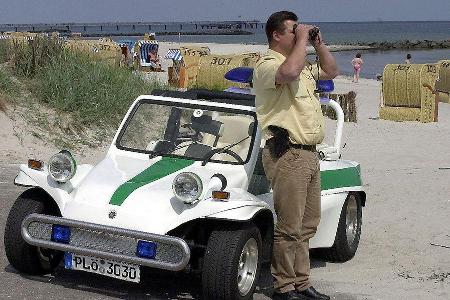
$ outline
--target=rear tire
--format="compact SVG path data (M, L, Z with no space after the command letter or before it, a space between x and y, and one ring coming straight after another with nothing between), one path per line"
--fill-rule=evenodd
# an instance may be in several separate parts
M350 193L347 198L342 208L339 221L335 239L333 246L330 248L323 248L317 249L317 255L329 261L340 262L344 262L353 258L357 250L360 241L362 222L362 204L360 196L355 193Z
M22 221L29 215L34 213L60 216L59 211L51 203L51 198L44 191L34 188L24 192L17 198L10 211L6 222L4 238L5 252L8 260L13 267L19 271L31 275L38 275L47 274L53 271L60 262L63 256L63 252L59 251L32 246L24 241L21 234L21 229Z
M262 250L261 234L255 225L249 225L243 228L224 230L215 230L210 235L205 253L202 271L202 281L203 299L228 300L232 300L236 299L243 300L252 299L260 271L260 266Z

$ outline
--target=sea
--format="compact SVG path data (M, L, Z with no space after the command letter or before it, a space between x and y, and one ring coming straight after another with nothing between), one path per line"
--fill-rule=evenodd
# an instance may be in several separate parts
M248 35L185 35L185 33L196 31L206 28L210 25L216 26L218 22L192 22L142 23L72 24L28 24L22 25L0 24L0 31L27 31L57 29L69 29L73 32L82 32L80 33L110 36L116 41L125 40L135 41L141 38L144 32L158 32L157 37L158 41L165 41L185 43L201 43L268 44L264 30L266 24L255 21L242 22L246 25L241 29L252 33ZM403 41L432 40L437 41L450 40L450 20L448 21L390 21L368 22L330 22L310 23L319 27L327 44L357 44L361 42ZM403 49L401 50L389 50L385 51L373 50L355 51L357 50L335 52L334 56L337 61L341 74L351 75L353 71L350 61L357 52L361 52L364 63L361 70L361 76L367 78L375 78L378 74L382 74L385 64L403 63L407 53L412 54L412 63L433 63L445 59L450 59L450 49L414 50ZM167 32L173 33L167 36ZM130 33L133 36L125 36ZM175 34L179 32L183 34Z
M327 44L356 44L362 42L400 41L431 40L439 41L450 40L450 21L424 22L405 21L401 22L332 22L312 23L320 28L323 36ZM403 63L407 53L412 54L412 63L434 63L440 60L450 59L450 49L413 50L404 49L400 50L385 50L342 51L333 53L342 75L352 75L353 69L350 62L357 52L361 52L364 63L361 70L361 77L374 79L379 74L383 73L384 65L389 64ZM158 35L157 40L185 43L195 42L202 43L220 43L267 44L267 39L264 30L261 26L260 28L248 29L254 34L248 35ZM115 37L116 40L123 39L138 39L135 37ZM191 24L187 23L182 28L186 28Z

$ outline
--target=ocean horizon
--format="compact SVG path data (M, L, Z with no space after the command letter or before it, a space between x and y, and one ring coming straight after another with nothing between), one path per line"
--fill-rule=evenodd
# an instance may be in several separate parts
M175 42L206 42L229 43L266 44L265 23L256 21L180 22L155 23L149 22L123 23L93 23L79 24L75 23L59 24L0 24L0 31L49 31L56 30L67 34L78 32L86 36L90 35L115 36L139 36L149 32L156 32L160 40ZM324 38L328 44L371 42L410 40L429 40L438 41L450 39L450 21L374 21L370 22L310 22L320 28ZM249 33L242 35L238 34L218 35L209 34L220 28L236 29ZM198 35L192 34L196 32L201 33Z
M408 40L412 41L417 40L428 40L441 41L450 39L450 21L390 21L386 22L324 22L310 23L319 27L325 40L329 44L337 44L344 43L348 44L366 42L379 42L386 41L390 42ZM255 29L244 29L254 33L250 35L170 35L159 34L159 39L166 41L177 42L211 42L211 39L218 43L224 43L267 44L267 39L263 28Z

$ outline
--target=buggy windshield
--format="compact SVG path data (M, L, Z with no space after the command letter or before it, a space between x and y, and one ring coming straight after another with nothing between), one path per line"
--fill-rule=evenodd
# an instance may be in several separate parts
M255 113L250 111L244 111L227 108L203 106L181 103L163 102L151 100L141 100L127 120L118 138L116 145L121 149L149 154L150 157L161 156L172 156L198 160L242 164L248 161L256 130L256 125Z

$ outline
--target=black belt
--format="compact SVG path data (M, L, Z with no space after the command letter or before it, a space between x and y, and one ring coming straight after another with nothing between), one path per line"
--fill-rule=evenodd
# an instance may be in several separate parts
M300 144L296 144L289 142L289 146L292 148L299 149L301 149L314 152L316 151L316 145L308 145Z
M292 148L298 149L302 149L307 151L316 152L316 145L312 145L296 144L289 142L289 147ZM273 136L266 141L266 144L272 144L275 142L275 138Z

